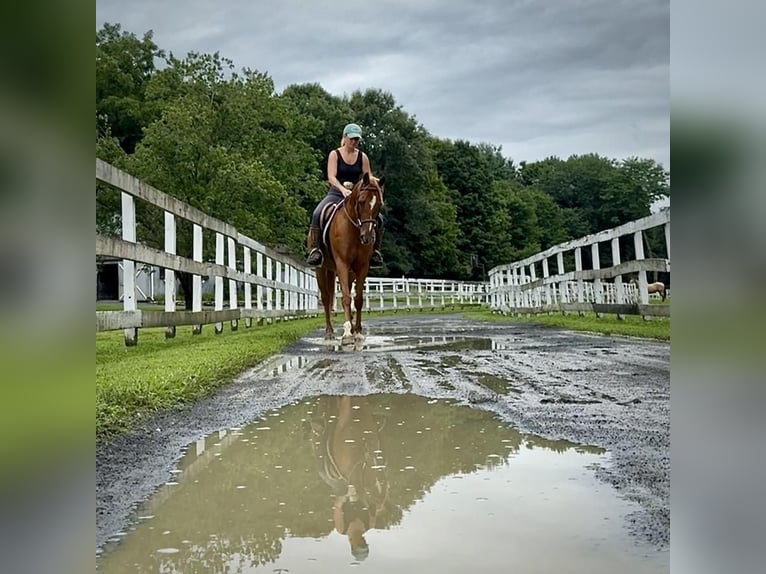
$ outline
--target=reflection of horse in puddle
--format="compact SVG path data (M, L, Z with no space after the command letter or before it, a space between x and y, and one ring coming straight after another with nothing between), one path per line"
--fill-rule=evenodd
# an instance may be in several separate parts
M348 537L352 555L358 560L364 560L370 551L364 535L369 529L382 525L378 522L388 501L388 482L379 433L383 425L376 422L366 398L346 396L320 396L312 423L312 446L319 474L332 489L335 497L333 508L333 519L336 531Z

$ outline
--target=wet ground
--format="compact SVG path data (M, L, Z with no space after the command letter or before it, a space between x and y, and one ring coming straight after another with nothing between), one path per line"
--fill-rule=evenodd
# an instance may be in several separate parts
M370 570L497 571L512 566L523 571L658 572L668 571L669 509L669 344L656 342L586 335L527 325L476 324L456 317L403 315L368 321L365 343L347 349L323 340L318 332L242 376L213 397L187 411L157 417L149 430L97 449L97 540L101 572L220 572L252 570L306 572L361 566Z

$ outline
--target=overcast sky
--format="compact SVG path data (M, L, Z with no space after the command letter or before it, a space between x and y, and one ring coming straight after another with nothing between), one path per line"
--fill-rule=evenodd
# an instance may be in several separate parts
M632 156L652 158L669 169L669 0L380 0L330 1L322 0L97 0L97 30L107 21L139 36L152 29L157 46L182 58L188 52L219 53L233 61L236 68L248 67L269 74L278 92L292 83L319 83L331 94L344 95L358 89L379 88L392 93L398 104L437 137L501 144L504 155L516 161L534 161L553 155L563 158L592 152L616 159Z

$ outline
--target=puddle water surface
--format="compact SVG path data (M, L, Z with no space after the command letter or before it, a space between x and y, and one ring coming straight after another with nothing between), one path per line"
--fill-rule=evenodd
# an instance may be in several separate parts
M610 487L595 479L589 465L609 462L603 449L519 434L492 414L441 400L430 400L409 394L388 394L363 397L317 396L267 414L250 426L218 432L191 445L167 484L139 509L127 534L107 546L97 562L100 573L336 572L359 567L369 572L523 572L652 573L668 571L668 553L641 546L625 532L623 519L638 506L620 499Z

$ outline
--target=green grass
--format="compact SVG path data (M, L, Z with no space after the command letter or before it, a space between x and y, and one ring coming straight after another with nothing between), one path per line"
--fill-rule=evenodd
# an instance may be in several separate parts
M224 333L215 336L213 325L205 325L202 335L191 335L191 327L179 327L175 339L165 339L163 328L140 330L137 347L124 346L122 330L96 334L96 437L102 439L130 430L160 410L175 408L190 403L207 395L215 388L229 381L239 373L281 350L310 331L321 326L323 320L312 318L245 328L241 321L239 331L230 332L226 323Z
M504 323L530 323L546 325L572 330L595 333L606 335L618 335L657 339L662 340L670 340L670 317L654 317L647 321L639 316L629 315L619 320L616 315L604 314L599 318L593 313L587 313L580 315L574 313L565 315L561 314L541 314L529 316L516 317L492 313L486 310L471 312L466 312L465 317L473 319Z

